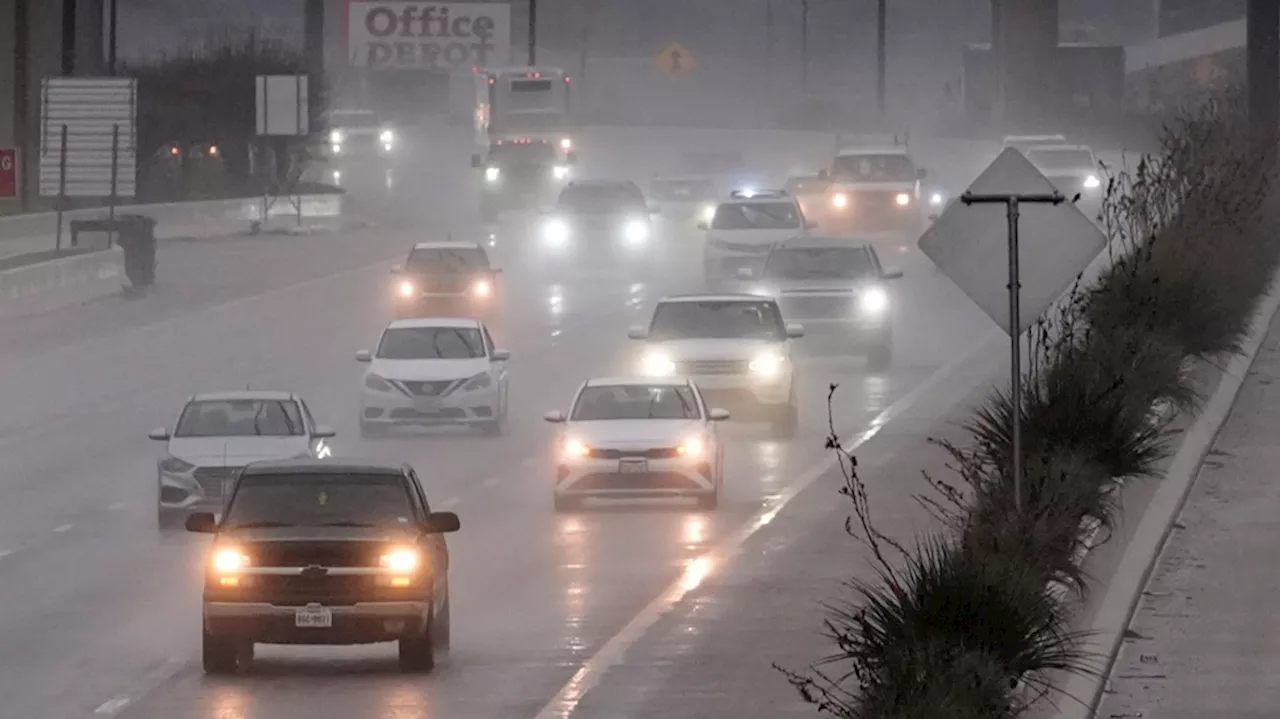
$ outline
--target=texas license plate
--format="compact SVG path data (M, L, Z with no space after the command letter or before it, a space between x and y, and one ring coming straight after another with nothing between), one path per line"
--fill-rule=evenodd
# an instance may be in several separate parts
M641 474L649 472L647 460L639 459L637 460L621 460L619 463L619 472L623 474Z
M295 619L295 626L299 628L332 628L332 612L330 608L316 607L306 607L296 610Z

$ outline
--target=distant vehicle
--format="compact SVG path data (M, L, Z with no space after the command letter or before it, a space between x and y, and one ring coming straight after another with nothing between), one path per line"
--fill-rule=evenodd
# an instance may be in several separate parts
M325 114L324 122L329 131L328 140L329 157L333 159L354 158L385 158L391 156L399 148L400 139L392 126L383 120L372 110L334 110Z
M576 129L571 112L570 93L572 77L561 68L541 66L479 69L474 73L476 100L473 116L475 136L472 167L486 167L484 160L493 153L493 147L500 141L526 140L551 145L559 154L555 159L556 164L571 165L576 163L574 136Z
M1031 146L1025 153L1029 161L1035 166L1069 199L1079 194L1082 200L1099 201L1104 192L1103 181L1104 174L1102 166L1089 146L1060 144Z
M501 270L492 267L487 251L482 243L447 240L417 243L412 249L403 265L397 265L392 271L396 312L398 317L451 316L469 317L493 321L502 307L499 279Z
M451 631L449 553L443 534L460 530L457 514L432 511L420 480L410 466L378 462L295 460L253 463L241 473L220 523L212 513L196 513L186 520L187 531L214 535L206 570L202 600L202 666L207 674L232 674L252 663L255 644L348 645L398 641L400 669L416 672L433 670L438 653L449 651Z
M660 205L666 213L673 217L688 217L700 213L700 217L706 220L705 208L716 196L716 178L707 175L657 174L649 181L648 194L652 201Z
M191 396L184 405L172 429L160 426L149 433L149 438L166 444L165 455L157 463L157 523L160 530L178 527L191 512L221 512L234 480L243 467L254 461L303 457L327 457L333 452L327 441L337 434L332 428L317 423L305 401L294 393L262 390L203 393Z
M830 174L832 182L828 194L829 201L821 214L816 216L824 232L848 235L887 232L915 235L924 229L931 208L941 208L946 202L940 191L926 189L922 184L928 173L917 166L906 144L892 145L871 145L839 148L833 160Z
M370 365L363 378L359 419L362 438L374 437L395 426L434 426L445 425L477 427L490 436L500 435L504 429L508 410L508 375L505 364L511 355L508 351L496 348L486 324L478 320L461 318L426 318L393 320L384 330L375 351L360 350L355 360Z
M629 338L645 341L646 345L639 359L639 375L649 377L688 377L696 383L700 392L713 401L742 404L764 411L776 437L789 438L795 434L798 424L797 378L792 359L792 340L804 336L803 325L785 323L776 299L745 294L667 296L658 303L648 326L631 327Z
M765 191L748 189L735 191L717 205L710 218L699 222L698 228L706 232L703 263L705 279L709 286L714 286L724 280L735 278L742 267L758 268L774 245L778 242L806 232L817 225L808 222L796 198L780 190Z
M1069 143L1065 136L1058 134L1041 134L1039 135L1013 135L1005 136L1002 141L1002 148L1014 148L1025 154L1032 147L1048 145L1068 145Z
M800 205L802 210L807 217L818 217L824 211L829 200L832 181L829 173L825 170L821 170L815 173L793 174L788 177L784 185L784 191L796 198Z
M869 244L853 244L847 237L797 237L773 248L759 275L747 274L742 278L756 282L751 293L776 298L785 321L802 323L808 336L824 334L849 342L848 349L864 355L872 371L883 371L891 366L893 345L892 300L885 282L902 277L900 269L882 267L876 248Z
M599 255L636 258L645 257L644 251L651 242L653 230L650 216L659 210L648 206L644 194L635 183L628 180L571 181L560 193L554 206L544 209L541 230L544 245L553 250L574 249L578 255Z
M686 378L604 378L589 380L580 387L567 414L556 410L545 415L546 421L564 426L556 441L554 505L557 512L572 510L585 498L695 497L701 509L716 509L724 475L724 450L716 424L729 418L727 410L710 408L695 385Z
M570 180L572 156L567 156L553 141L527 138L498 139L491 147L483 166L483 184L481 188L480 213L484 221L495 221L504 210L535 209L554 196Z

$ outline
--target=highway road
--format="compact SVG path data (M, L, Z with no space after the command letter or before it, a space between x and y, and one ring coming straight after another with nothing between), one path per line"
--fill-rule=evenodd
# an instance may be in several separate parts
M419 238L478 235L465 158L441 148L441 160L409 166L394 187L353 188L373 226L346 233L181 242L164 245L159 260L160 285L143 298L114 299L0 327L0 642L0 694L4 716L49 718L223 719L495 717L534 718L585 662L660 596L701 553L739 532L769 502L824 465L828 384L843 384L836 423L855 431L930 377L990 327L983 316L921 263L903 257L908 274L896 287L898 354L892 371L870 375L859 360L829 354L803 357L801 431L793 442L772 441L764 425L730 422L726 492L714 513L675 502L594 508L570 516L552 513L548 461L551 429L539 419L546 410L564 408L579 383L590 376L626 373L637 348L625 338L626 325L645 320L654 300L666 293L700 290L699 241L690 228L660 219L658 270L641 279L626 267L573 266L551 274L533 252L516 250L531 218L510 217L499 230L498 254L510 298L497 341L512 352L510 428L501 439L443 430L359 440L356 403L361 371L353 353L370 346L391 314L388 270ZM406 460L419 469L434 507L459 512L464 528L448 538L452 555L453 653L430 677L398 674L392 646L320 649L265 647L249 674L216 680L203 677L199 663L200 580L207 538L155 530L155 461L161 448L145 438L151 428L172 423L189 393L245 387L291 389L306 397L321 422L336 426L338 454ZM627 162L612 158L611 173L627 173ZM915 512L906 496L898 513ZM597 701L594 716L611 716Z

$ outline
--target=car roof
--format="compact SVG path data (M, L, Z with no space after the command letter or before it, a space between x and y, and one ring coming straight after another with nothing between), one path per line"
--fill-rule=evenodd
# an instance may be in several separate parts
M787 193L780 191L759 191L749 197L738 195L731 195L720 200L720 204L744 204L775 203L796 204L795 197Z
M720 302L752 301L771 300L772 298L743 293L726 293L724 294L688 294L667 296L659 300L659 304L668 303Z
M433 318L408 318L394 320L387 325L386 329L425 328L478 328L482 325L479 320L469 318L451 317L435 317Z
M1028 152L1049 151L1068 151L1087 152L1093 154L1091 149L1088 145L1065 144L1045 144L1038 145L1028 148Z
M607 187L634 186L635 184L631 179L605 179L597 178L591 179L573 180L567 183L566 187Z
M413 248L415 250L438 249L484 249L479 242L455 240L446 240L444 241L428 241L416 243Z
M676 387L687 386L691 383L687 378L679 377L642 377L630 376L628 377L602 377L589 379L583 385L588 387L611 386L669 386Z
M288 459L259 461L248 464L243 471L242 475L270 475L287 474L303 472L317 474L369 474L402 476L408 468L408 465L386 460L355 458L321 459L307 458Z
M1065 141L1065 136L1061 134L1032 134L1028 135L1005 135L1002 141L1006 144L1017 142L1022 143L1033 141L1052 140L1061 141Z
M864 145L862 146L848 146L842 147L836 152L837 157L842 157L868 155L887 155L910 156L909 148L904 145Z
M840 248L848 248L868 250L874 253L874 248L869 243L861 242L855 237L798 235L777 243L774 249Z
M237 400L288 400L295 399L296 395L291 392L247 389L241 390L199 393L192 396L189 401L214 401Z

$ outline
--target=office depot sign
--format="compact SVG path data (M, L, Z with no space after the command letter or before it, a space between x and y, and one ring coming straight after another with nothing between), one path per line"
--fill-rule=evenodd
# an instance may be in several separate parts
M355 67L375 69L418 69L469 70L474 66L506 65L510 60L511 31L509 5L505 3L441 3L388 0L348 0L347 28L346 35L350 64Z

